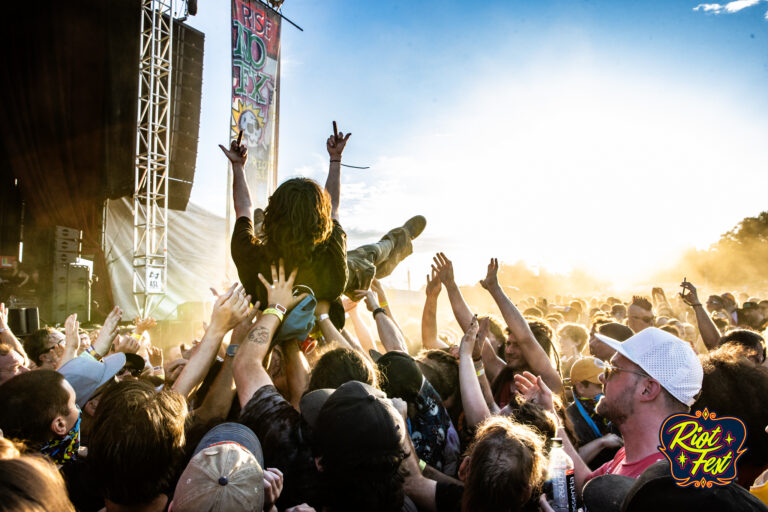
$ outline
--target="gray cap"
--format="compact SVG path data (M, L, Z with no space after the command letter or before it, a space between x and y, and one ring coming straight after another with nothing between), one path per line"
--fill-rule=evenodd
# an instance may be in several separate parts
M126 358L124 353L119 352L103 358L102 362L98 362L88 355L84 354L69 361L62 366L58 370L67 380L76 392L76 403L82 409L97 389L111 379L125 366Z

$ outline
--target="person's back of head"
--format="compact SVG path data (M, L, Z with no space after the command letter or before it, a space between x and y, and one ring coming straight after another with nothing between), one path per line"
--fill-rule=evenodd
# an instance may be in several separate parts
M618 341L625 341L634 334L630 328L622 324L614 322L610 322L599 326L597 331L601 334Z
M444 350L435 349L431 350L424 350L418 354L416 361L425 377L436 390L445 404L451 397L458 396L459 388L459 378L458 361L452 356Z
M639 296L633 296L630 306L636 306L648 312L652 312L653 308L652 304L647 297Z
M399 471L406 454L404 450L404 436L407 432L403 419L381 391L359 382L352 381L342 385L330 396L322 407L313 428L313 450L319 469L320 490L326 507L332 511L400 511L404 500L403 477Z
M59 418L71 416L70 395L64 384L66 379L60 374L52 370L37 370L20 374L4 383L0 388L0 428L6 437L26 441L31 447L38 448L53 437L52 425Z
M551 357L554 349L552 341L554 334L552 329L547 322L540 318L526 318L528 324L535 338L547 355Z
M732 345L736 347L747 357L760 364L765 360L766 354L765 342L762 336L757 332L746 329L732 329L725 334L720 340L720 345Z
M64 480L55 466L43 457L25 455L7 459L0 459L0 512L20 512L74 512L75 508L69 500Z
M151 503L162 494L170 494L180 461L183 457L185 440L184 425L186 419L187 405L183 397L174 391L166 390L157 393L150 384L140 381L125 381L110 387L100 399L92 429L87 460L95 487L107 501L121 505L133 506Z
M280 256L293 265L297 265L307 260L315 247L328 239L333 229L330 197L316 182L307 178L294 178L286 181L277 188L270 198L267 206L263 225L266 243L273 251L275 256Z
M469 450L468 465L468 469L462 501L462 510L466 512L473 511L519 511L523 506L540 487L544 480L547 462L544 453L544 439L528 427L518 424L506 417L493 416L479 426L473 443Z
M337 348L324 353L317 361L312 371L308 385L307 392L324 388L334 389L349 381L359 381L378 388L378 378L377 371L370 362L355 351L345 348Z
M704 373L701 393L692 407L693 411L706 408L716 413L720 417L733 416L742 420L747 429L746 453L739 459L739 467L743 464L761 468L768 464L768 438L764 430L768 422L768 410L765 406L763 400L768 394L768 368L758 365L746 358L738 346L731 344L726 344L700 357ZM739 483L744 484L741 480L742 469L739 469L740 479Z

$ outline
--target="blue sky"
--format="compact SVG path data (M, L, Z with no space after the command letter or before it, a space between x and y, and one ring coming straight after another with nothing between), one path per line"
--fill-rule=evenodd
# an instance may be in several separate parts
M768 1L745 0L721 4L680 1L391 2L286 0L282 12L304 28L304 33L283 24L279 166L278 181L304 174L322 182L328 167L324 144L334 118L342 130L353 132L344 162L371 166L370 171L343 170L342 221L350 236L350 246L374 240L376 235L420 212L430 222L413 255L393 277L393 284L402 284L409 269L419 285L433 251L443 248L456 261L459 280L473 281L479 278L490 255L509 262L521 259L559 271L579 267L627 286L657 267L671 262L685 247L708 245L742 218L764 210L768 156ZM200 144L192 201L223 216L227 166L216 145L227 138L230 94L229 2L200 2L200 12L189 23L206 34Z

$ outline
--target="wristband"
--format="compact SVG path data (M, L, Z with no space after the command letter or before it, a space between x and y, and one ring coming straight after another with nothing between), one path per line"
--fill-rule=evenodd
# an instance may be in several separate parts
M133 332L130 334L130 338L131 337L138 341L141 341L142 337L142 335L135 332Z
M419 459L419 467L422 473L427 465L427 463L423 460Z
M380 305L381 308L385 308L388 307L388 302L384 301L386 302L381 302Z
M340 164L341 160L339 159L337 160L331 159L330 162L339 162Z
M92 346L89 346L84 350L98 361L100 361L101 360L103 356L98 353Z
M325 314L320 314L318 318L319 321L323 321L327 319L329 319L329 314L327 314L323 313Z
M476 371L476 376L480 377L481 376L485 374L485 368L481 368L481 369Z
M153 369L155 371L163 371L164 373L164 369L163 366L154 366Z
M386 310L384 308L380 307L377 308L373 310L375 311L372 312L372 316L375 318L378 313L382 313L386 314Z
M269 314L273 315L277 317L281 324L284 318L284 314L276 308L270 308L272 307L265 309L262 314L265 315Z
M283 314L283 315L287 314L287 310L285 307L278 303L273 303L275 304L270 304L267 309L275 309Z
M483 364L482 360L476 360L478 361L473 360L474 367L476 371L479 371L482 367L483 369Z
M699 303L694 303L696 304L692 304L691 307L701 306L703 304Z

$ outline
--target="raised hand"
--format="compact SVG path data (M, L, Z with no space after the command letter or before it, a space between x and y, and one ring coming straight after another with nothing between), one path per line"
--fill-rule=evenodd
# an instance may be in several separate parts
M141 334L154 328L157 324L156 320L150 316L144 319L142 319L137 315L134 321L136 327L135 331L137 334Z
M442 288L442 284L438 276L437 270L433 265L431 273L427 275L426 294L429 297L434 297L438 296Z
M264 510L270 510L281 494L283 487L283 474L278 468L267 468L263 471L264 489Z
M338 131L336 121L333 121L333 134L327 139L326 146L331 160L338 160L340 161L342 153L351 134L351 132L344 135L344 133Z
M105 320L101 328L95 341L92 346L97 353L103 356L107 354L118 333L118 326L122 316L122 310L116 305Z
M235 282L224 294L219 296L214 304L211 319L211 326L215 326L219 330L225 333L233 328L247 316L250 296L246 295L242 286Z
M517 389L522 394L526 401L530 401L546 410L555 413L553 397L552 392L539 376L537 376L527 371L520 374L515 375L514 378Z
M680 286L683 288L683 292L680 293L680 297L682 298L684 302L690 306L696 306L701 304L697 294L697 289L691 282L687 281L683 281Z
M487 268L487 273L486 278L480 281L481 286L487 290L489 290L492 288L498 287L498 272L499 266L497 258L491 258Z
M136 354L141 347L139 341L128 335L124 335L119 337L115 344L115 352L131 353Z
M7 319L8 317L8 310L5 305L4 303L0 303L0 328L3 329L8 329Z
M376 294L371 290L355 290L355 294L364 298L367 307L370 312L374 311L380 307Z
M247 146L244 144L239 144L237 140L232 140L229 150L222 145L219 145L220 148L232 164L233 166L237 165L244 166L247 160Z
M153 345L148 345L147 349L149 361L153 368L159 367L163 367L163 352L160 348Z
M434 264L432 266L433 272L435 272L440 279L441 282L446 286L454 282L454 275L452 263L443 252L438 252L433 259Z
M273 263L271 267L272 281L270 282L265 279L263 275L259 273L258 277L265 287L267 292L269 306L279 304L289 310L296 306L308 294L304 293L294 297L292 289L299 268L294 269L286 280L283 260L280 258L277 269Z
M238 323L234 328L231 336L230 343L232 345L238 345L242 343L260 316L260 303L258 300L250 310L245 318Z
M475 345L477 345L477 337L479 330L479 324L477 316L474 315L459 345L459 352L460 358L468 357L472 357L475 350Z

